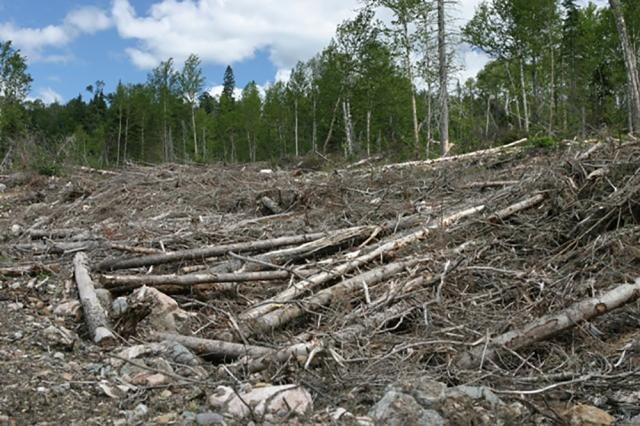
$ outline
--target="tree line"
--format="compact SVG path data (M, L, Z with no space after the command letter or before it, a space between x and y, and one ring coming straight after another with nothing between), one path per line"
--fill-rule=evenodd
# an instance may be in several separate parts
M350 157L383 154L397 158L423 158L448 154L450 138L458 152L500 143L526 135L560 138L604 132L640 132L640 85L636 63L640 48L640 11L633 0L610 0L610 7L579 6L575 0L484 0L458 34L452 31L446 15L455 7L443 0L366 0L354 18L341 23L328 46L308 61L296 64L287 83L278 81L262 89L254 82L247 83L238 97L232 66L226 67L222 94L214 97L206 90L200 58L191 54L182 65L169 58L152 70L143 84L120 83L109 93L101 80L87 86L85 92L64 104L45 105L41 100L27 100L31 80L24 57L7 40L0 45L0 160L22 164L34 156L42 161L67 161L99 167L117 166L129 162L251 162L314 154ZM492 60L472 79L462 82L450 78L456 67L455 52L460 42L487 53ZM393 18L383 22L376 17L382 8Z

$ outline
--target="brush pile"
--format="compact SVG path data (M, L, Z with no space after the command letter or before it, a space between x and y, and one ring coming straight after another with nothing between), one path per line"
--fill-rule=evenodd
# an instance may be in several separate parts
M523 141L489 151L452 159L381 166L369 161L328 173L302 169L272 171L257 167L135 166L111 172L83 168L62 179L19 175L3 176L0 216L3 241L0 268L1 308L0 360L18 366L27 358L45 363L52 347L63 348L62 357L73 359L84 373L73 377L56 374L55 360L46 368L56 376L20 384L22 373L10 368L0 381L17 392L0 397L0 415L22 422L44 420L37 407L25 415L25 399L42 387L49 399L73 406L59 421L116 419L122 424L139 422L216 424L255 421L384 424L461 424L472 418L483 424L573 422L595 417L606 423L640 416L640 238L640 144L610 140L585 143L566 142L553 151L534 147ZM69 392L101 402L82 411L65 393L47 390L65 383Z

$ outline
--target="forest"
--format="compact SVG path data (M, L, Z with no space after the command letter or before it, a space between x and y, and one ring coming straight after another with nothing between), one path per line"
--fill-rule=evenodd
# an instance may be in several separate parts
M240 162L271 161L310 154L361 157L381 154L398 159L437 157L445 121L454 152L465 152L530 136L549 141L603 134L634 133L632 93L615 19L610 7L580 6L576 0L487 0L480 4L471 20L459 30L442 13L446 38L440 46L437 2L414 0L367 0L354 18L342 23L328 46L311 59L294 66L288 81L271 83L262 91L254 81L247 84L238 97L232 66L225 71L223 93L215 97L204 90L206 83L198 55L192 55L182 64L168 58L150 72L145 83L121 82L109 92L99 76L89 77L85 91L63 105L56 103L45 105L41 100L27 100L31 81L25 57L4 40L0 65L2 82L0 156L6 169L10 162L21 167L35 164L45 169L68 163L110 168L130 162ZM461 43L489 54L491 61L473 78L462 82L451 77L461 65L455 53ZM640 46L640 11L633 0L624 0L619 6L626 22L629 46L638 53ZM376 17L383 8L392 18L384 22ZM446 3L447 10L464 5Z

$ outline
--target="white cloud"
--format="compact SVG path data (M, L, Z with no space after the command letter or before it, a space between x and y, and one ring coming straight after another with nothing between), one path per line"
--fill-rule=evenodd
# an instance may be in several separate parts
M95 7L89 6L76 9L67 14L62 23L58 25L50 25L39 28L20 27L10 22L0 23L0 39L11 40L16 47L22 50L30 60L39 60L51 62L66 62L72 57L68 54L61 54L44 55L43 50L50 48L61 48L66 46L82 34L92 34L105 29L111 26L111 18L103 11Z
M180 1L172 0L163 0L154 4L145 15L138 15L129 0L114 0L112 11L114 21L121 37L138 41L135 47L126 51L134 64L140 68L147 69L170 57L182 62L191 53L197 53L203 61L223 65L236 63L252 57L258 49L266 49L271 60L278 69L292 68L297 61L308 59L325 46L334 34L336 25L353 14L358 5L357 0L191 0Z
M61 104L65 101L62 96L50 87L45 87L47 88L42 88L37 91L35 96L27 98L28 101L41 100L45 105L49 105L57 102Z

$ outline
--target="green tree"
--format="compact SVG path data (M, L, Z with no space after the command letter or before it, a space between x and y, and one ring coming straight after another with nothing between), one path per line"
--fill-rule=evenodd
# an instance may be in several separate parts
M201 62L197 55L192 54L186 60L182 71L178 77L181 92L184 99L190 106L193 140L193 144L194 154L196 158L199 156L197 138L197 134L195 112L197 104L198 96L204 87L205 79L202 73Z

